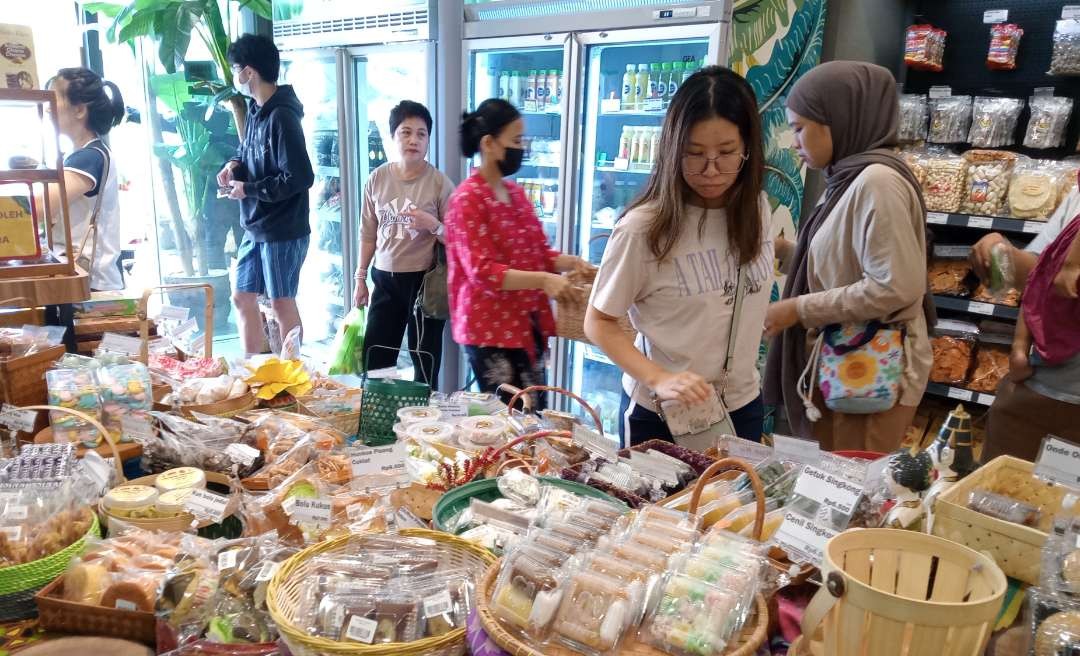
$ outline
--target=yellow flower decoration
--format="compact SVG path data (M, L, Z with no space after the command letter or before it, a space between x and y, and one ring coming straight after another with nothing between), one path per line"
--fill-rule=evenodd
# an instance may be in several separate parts
M859 388L872 384L876 378L878 371L878 365L875 359L863 353L853 353L844 358L838 369L838 378L846 385L853 388Z
M309 374L300 361L296 360L280 360L276 358L269 358L256 367L248 366L252 374L245 382L257 390L256 395L259 399L268 400L273 398L282 392L287 392L295 396L302 396L308 393L312 387Z

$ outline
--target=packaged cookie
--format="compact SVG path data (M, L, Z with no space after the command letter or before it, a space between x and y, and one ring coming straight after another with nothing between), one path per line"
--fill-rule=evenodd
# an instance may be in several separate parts
M1003 346L980 344L976 353L975 366L967 386L971 390L982 392L993 393L1009 371L1009 350Z
M1025 104L1025 100L1014 98L999 98L976 96L973 101L971 125L968 136L968 143L978 148L995 148L1015 144L1014 138L1019 118Z
M1008 198L1010 215L1016 218L1046 221L1057 207L1059 199L1059 172L1055 162L1044 160L1031 160L1032 161L1018 163L1013 171L1009 185Z
M928 282L932 293L951 296L966 297L970 295L970 290L967 281L972 271L972 267L969 261L965 259L953 259L935 258L928 269Z
M1030 653L1036 656L1059 656L1080 653L1080 603L1071 597L1032 586L1028 590L1027 618L1031 629Z
M925 160L926 176L923 183L924 198L928 211L947 212L957 212L964 194L966 161L961 157L949 155L928 155Z
M491 609L496 616L534 640L545 639L562 600L562 586L565 576L560 568L552 567L522 554L507 556L492 594Z
M737 594L680 573L674 573L667 576L650 601L646 616L639 633L640 640L676 656L717 656L725 651L732 633L742 627L738 621L740 600Z
M1031 527L1037 526L1042 513L1039 508L1003 495L994 493L983 489L975 489L969 494L968 508L997 519ZM1080 566L1080 559L1076 562Z
M948 33L929 24L917 24L909 27L906 33L904 63L912 69L940 72L943 68L942 64L946 37Z
M972 96L961 95L930 99L929 103L930 107L929 130L927 140L932 143L952 144L965 142L968 136L972 112Z
M153 402L149 370L141 363L124 364L100 367L95 373L102 407L103 423L114 438L121 438L124 417L136 417L148 421Z
M407 642L419 639L421 626L419 601L415 594L403 592L368 591L349 594L334 594L323 597L319 603L317 635L344 642L355 642L368 645Z
M929 109L927 96L923 94L901 94L899 101L900 117L898 132L898 139L900 143L911 143L924 141L927 136L928 113Z
M97 384L90 370L74 370L57 369L46 372L46 380L50 405L73 409L98 420L101 418L101 407ZM55 441L62 442L75 442L92 447L97 446L102 436L94 426L76 416L51 410L50 419Z
M933 354L933 364L929 379L932 382L949 385L964 385L973 362L974 348L974 340L964 338L945 336L931 337L931 343Z
M1078 189L1078 178L1080 178L1080 159L1074 158L1068 158L1058 163L1057 169L1059 174L1059 205L1064 202L1065 198L1071 193Z
M1053 48L1050 66L1049 75L1080 75L1080 20L1072 19L1064 19L1057 21L1053 37Z
M598 572L584 570L572 574L567 580L559 609L552 625L552 639L589 656L598 656L615 653L629 626L636 618L635 602L622 582Z
M1057 148L1064 145L1066 130L1072 110L1073 102L1072 98L1051 96L1034 96L1029 100L1030 115L1024 138L1023 145L1030 148L1040 149Z
M976 149L965 152L963 157L967 163L966 181L960 209L963 213L996 216L1004 205L1009 184L1009 174L1017 159L1015 154L1003 151L981 150Z
M1025 31L1016 25L1009 23L1000 23L992 26L990 30L991 39L986 61L987 67L993 70L1014 70L1016 66L1016 58L1020 41Z

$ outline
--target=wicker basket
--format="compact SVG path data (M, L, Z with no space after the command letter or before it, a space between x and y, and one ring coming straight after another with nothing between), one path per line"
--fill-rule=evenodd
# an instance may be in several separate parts
M991 555L1006 575L1038 586L1041 567L1041 551L1055 514L1060 512L1066 488L1039 479L1032 475L1033 463L1009 456L1000 456L958 482L938 497L934 505L933 534ZM993 518L967 508L967 500L974 489L985 489L1037 507L1043 511L1039 527L1033 528Z
M950 656L981 656L993 629L1008 585L1003 573L987 556L939 537L895 529L860 529L842 532L827 543L822 571L825 584L814 596L802 620L804 639L801 651L832 656L888 656L940 654Z
M118 517L111 515L99 502L99 514L107 522L107 526L112 530L111 522L116 521L145 530L159 532L183 532L192 528L193 524L198 528L203 528L215 523L207 520L197 521L195 516L187 512L183 512L173 518L140 518ZM207 482L225 487L235 492L239 489L228 476L215 472L204 472ZM239 494L232 494L225 512L225 517L231 516L239 510L240 498ZM149 475L129 481L128 484L154 487L158 475Z
M585 317L598 270L593 269L587 272L575 272L568 274L569 281L583 289L584 303L563 303L556 301L555 307L556 335L563 338L590 344L592 343L585 334L584 325ZM636 338L637 332L630 322L628 316L624 316L619 319L619 326L632 340ZM606 232L595 235L590 239L590 243L597 240L610 238L611 233Z
M0 402L18 406L37 405L46 403L48 398L45 374L65 352L64 345L58 345L30 355L0 360ZM31 433L19 433L18 437L20 441L27 441L47 424L47 417L39 413L35 425L35 430Z
M150 296L154 293L185 289L201 289L205 296L203 330L204 328L204 351L201 357L212 358L214 315L214 291L212 286L206 283L188 283L186 284L177 284L161 285L145 289L139 302L137 314L141 344L139 359L143 364L147 364L149 359L150 322L148 315L148 304Z
M69 601L63 598L64 578L60 577L38 592L35 599L39 613L41 625L46 631L77 635L108 636L114 638L125 639L149 645L155 645L156 635L156 618L154 613L134 610L125 610Z
M320 414L312 410L306 405L306 401L312 400L316 397L310 396L304 396L302 397L297 397L297 411L302 414L318 418L322 422L345 434L347 436L352 436L356 434L359 428L360 416L360 412L337 414ZM362 389L356 392L362 394Z
M155 393L154 409L163 412L175 411L187 418L191 418L196 413L226 418L230 418L241 413L254 409L258 403L254 394L249 391L239 396L207 404L185 404L174 406L160 402L161 398L171 390L165 389L157 389Z
M356 534L329 541L307 548L284 562L270 582L267 594L267 605L283 639L295 656L331 655L336 656L459 656L465 653L465 627L459 628L438 637L428 638L408 643L393 643L378 645L370 645L353 642L340 642L312 636L295 623L295 616L300 600L301 586L311 573L311 561L315 556L329 554L358 554L363 552L366 539L375 534ZM405 529L399 535L434 540L440 555L440 569L466 568L479 578L494 560L494 556L481 547L445 533L421 529Z
M477 596L478 613L482 627L494 643L514 656L580 656L580 652L553 644L537 648L522 640L502 626L490 608L490 602L499 573L499 562L489 568L480 585ZM753 656L767 638L768 608L763 595L757 594L755 608L729 650L725 652L725 656ZM630 637L623 642L618 651L619 656L666 656L667 652L657 649Z

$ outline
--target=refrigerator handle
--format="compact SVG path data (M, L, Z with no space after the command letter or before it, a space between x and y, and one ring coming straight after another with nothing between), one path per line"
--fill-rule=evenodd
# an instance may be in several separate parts
M575 253L574 216L572 206L576 190L576 173L578 162L578 151L580 130L575 129L578 123L575 119L579 114L581 63L580 52L582 45L578 35L574 33L568 33L564 39L563 86L564 99L563 116L560 128L560 140L563 160L558 172L558 191L559 221L557 235L556 248L565 253Z
M348 74L351 58L346 48L336 48L335 55L338 96L337 101L338 125L339 181L341 192L342 286L344 295L343 306L351 309L354 292L353 273L356 267L357 252L356 215L356 177L353 171L353 154L358 151L354 148L355 140L355 127L353 117L349 109L355 107L354 101L353 76Z

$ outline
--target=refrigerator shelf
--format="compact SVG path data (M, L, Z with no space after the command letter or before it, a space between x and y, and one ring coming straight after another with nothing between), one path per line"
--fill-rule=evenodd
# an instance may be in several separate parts
M600 111L599 116L603 117L652 117L660 119L664 118L666 114L666 110L655 111L651 110L621 110L617 111L606 112Z
M594 168L598 172L607 172L642 175L650 175L652 172L652 168L644 169L636 169L632 168L626 169L619 168L612 166L598 166Z
M523 110L519 109L520 114L524 116L544 116L557 118L561 118L563 112L559 111L535 111Z
M522 162L522 166L525 167L547 168L556 169L560 168L558 163L551 164L543 163L534 160L526 160Z

